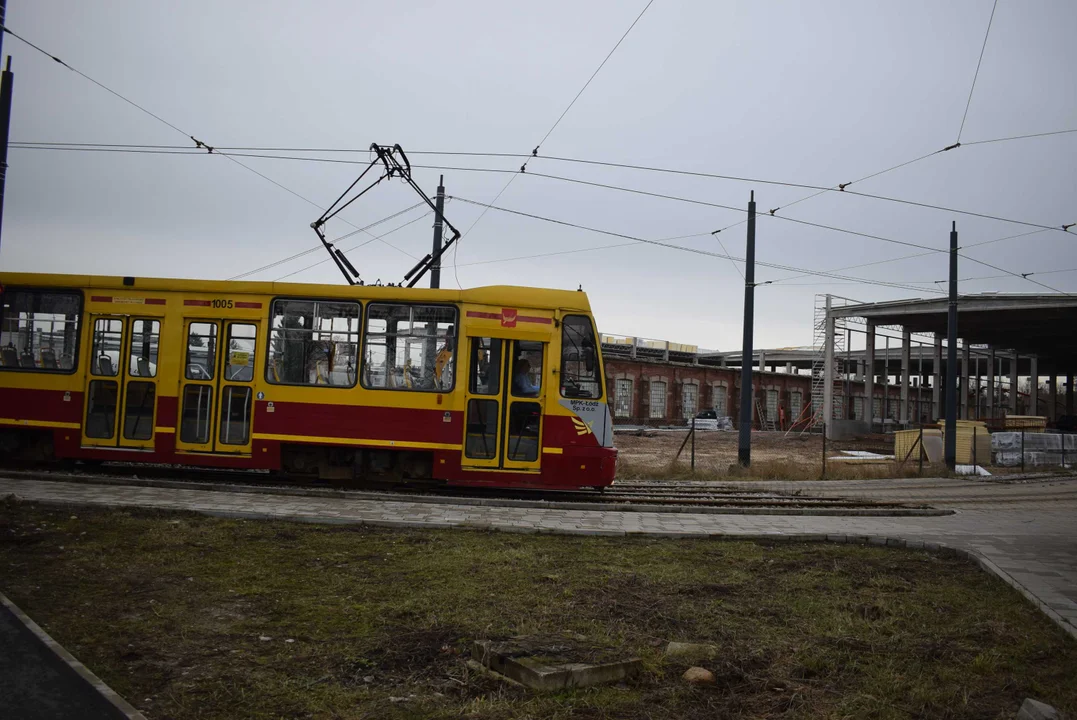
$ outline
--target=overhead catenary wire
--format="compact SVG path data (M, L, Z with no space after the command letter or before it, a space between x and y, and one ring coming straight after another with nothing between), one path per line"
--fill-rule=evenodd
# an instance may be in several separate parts
M546 222L633 241L720 259L732 259L739 262L745 262L744 258L737 257L701 249L672 244L658 240L650 240L622 233L600 229L516 210L494 206L458 196L453 196L459 201L479 206L486 206L492 210L530 218ZM864 284L891 287L919 292L926 291L922 288L876 280L846 276L756 260L756 265L793 272L802 272L817 276L856 281Z
M638 246L646 243L633 240L627 242L558 251L554 251L535 254L461 263L460 267L492 264L567 255L619 248ZM710 236L710 232L704 232L663 238L658 239L658 242L669 242L675 240Z
M1077 128L1022 134L957 143L898 164L851 182L860 182L922 160L949 149L1077 133ZM215 150L235 152L369 154L369 147L302 147L280 146L222 146L214 146ZM11 141L12 145L32 146L36 145L108 148L170 149L189 149L190 145L73 142L25 141ZM408 156L434 155L445 156L478 157L524 159L533 157L530 153L483 151L417 150L408 150ZM540 155L541 159L598 163L603 161L545 155ZM688 174L694 171L666 170L682 174ZM743 178L748 182L762 182L755 179ZM728 179L740 179L731 175ZM639 169L647 169L645 165Z
M191 140L195 145L196 150L205 150L206 154L216 154L226 158L240 167L254 174L299 199L323 211L319 204L295 191L224 152L217 152L216 148L206 143L167 120L109 87L11 30L5 25L0 25L0 31L8 34L40 53L138 110ZM383 243L414 260L415 256L389 243ZM342 217L342 222L356 228L357 226Z
M769 215L780 220L884 242L911 247L938 253L945 253L949 251L920 244L847 229L778 215ZM743 209L710 202L655 193L605 184L534 173L527 173L537 177L546 177L589 185L690 203L743 212L748 212ZM1012 272L978 259L959 253L960 258L1003 272L1007 272L1015 277L1023 277L1020 273ZM1024 276L1027 281L1060 294L1070 294ZM1036 226L1045 229L1059 229L1049 226ZM1030 223L1021 223L1035 226Z
M585 185L676 201L745 213L745 209L713 202L647 191L621 186L535 172L523 173L501 169L488 169L493 172L513 172L513 178L520 174L527 174L532 176ZM784 221L864 238L926 250L930 253L943 253L947 250L909 242L820 223L815 223L772 213L762 215L776 218ZM953 212L1032 226L1042 230L1066 230L1073 225L1066 225L1059 227L1041 225L952 209L949 209ZM1009 272L983 261L962 254L966 260L1005 272ZM482 214L471 224L471 228L484 216L493 203L485 204ZM1055 292L1063 292L1029 278L1024 278L1035 284ZM467 169L465 168L446 168L442 166L417 166L413 167L425 167L435 169ZM909 203L939 209L947 209L937 206L930 206L920 203ZM714 232L717 234L731 227L731 225ZM404 253L396 246L386 243L390 247ZM1010 272L1015 277L1021 277L1020 273ZM869 264L881 264L887 261ZM502 187L502 192L509 186ZM265 178L273 182L271 178ZM1021 237L1022 235L1010 236Z
M836 268L831 271L838 272L896 262L923 257L934 254L934 252L923 252L901 256ZM1023 233L961 246L960 249L966 250L976 247L1029 236L1047 232L1043 228ZM779 278L772 281L773 284L785 283L790 280L806 277L806 275L800 274L783 278Z
M429 211L380 235L372 237L364 242L341 251L343 252L350 252L361 248L383 238L415 223L433 214L433 211ZM274 282L296 275L321 265L332 260L332 258L326 258L312 264L281 276L274 279Z
M794 182L655 167L631 164L551 156L538 156L546 160L594 165L654 172L814 190L814 193L759 214L779 217L776 213L823 194L833 192L881 201L908 205L945 212L1056 231L1065 231L1073 225L1049 225L906 199L848 190L849 186L878 176L961 146L953 145L851 181L828 187ZM249 154L237 152L222 153L220 148L214 148L215 153L232 158L253 158L355 165L367 165L365 162L332 158L313 158L264 154ZM501 192L521 173L516 169L412 164L414 168L447 171L470 172L513 175ZM74 150L85 149L57 144L35 143L11 143L12 147L24 149ZM453 154L477 156L526 157L501 153L455 153L411 152L410 155L431 154ZM169 152L164 149L180 148L184 146L160 146L160 154L185 154L202 155L207 154L196 150L185 152ZM529 171L525 174L574 182L587 182L579 180ZM121 146L110 150L116 152L135 152L136 146ZM718 232L724 232L747 221L741 220L721 228ZM96 151L110 151L103 148L113 146L92 147ZM742 208L735 208L740 212L747 212Z
M228 280L238 280L264 271L323 250L323 246L319 244L305 250L254 269L229 278ZM425 202L420 202L406 208L354 231L345 234L332 240L333 244L350 237L360 232L364 232L407 213L421 206L425 206Z

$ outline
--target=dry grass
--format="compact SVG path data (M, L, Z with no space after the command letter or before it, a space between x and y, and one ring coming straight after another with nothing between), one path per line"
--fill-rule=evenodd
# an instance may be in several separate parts
M1077 710L1077 644L999 580L956 558L870 546L534 536L458 531L393 530L224 520L193 515L65 509L0 503L0 561L2 589L88 666L153 720L200 718L632 718L1010 718L1025 696L1034 696L1070 712ZM461 654L473 638L502 638L516 634L566 636L643 658L645 672L631 683L555 693L526 693L470 671ZM721 653L709 666L719 680L712 687L690 688L680 678L686 664L664 657L660 650L669 640L714 643Z
M746 470L738 464L738 435L732 432L700 432L696 434L694 474L690 462L690 443L678 453L687 436L686 432L667 431L640 435L629 433L617 434L615 443L618 448L618 479L721 479L736 478L749 479L816 480L823 478L823 441L821 435L775 432L752 432L752 466ZM915 462L899 463L888 461L827 461L825 479L852 479L914 477L921 473ZM845 449L863 450L883 454L893 454L893 441L880 436L827 445L827 457L834 457ZM944 468L925 466L924 473L937 476L946 474Z
M694 471L689 461L682 459L673 464L662 465L646 462L637 464L635 460L619 459L617 478L623 480L784 480L791 481L873 479L915 477L920 475L917 467L890 462L863 462L829 463L824 477L821 462L807 462L768 460L756 460L753 455L751 466L745 470L735 462L728 466L714 466L698 462ZM924 474L934 477L943 477L949 474L945 467L925 467Z

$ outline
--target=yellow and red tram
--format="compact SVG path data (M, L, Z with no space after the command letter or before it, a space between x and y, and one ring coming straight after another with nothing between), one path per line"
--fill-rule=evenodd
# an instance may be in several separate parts
M59 459L160 463L189 466L278 470L336 479L371 477L426 478L457 485L547 488L602 487L613 482L616 456L598 338L585 292L500 286L461 290L5 273L0 274L0 455L42 455Z

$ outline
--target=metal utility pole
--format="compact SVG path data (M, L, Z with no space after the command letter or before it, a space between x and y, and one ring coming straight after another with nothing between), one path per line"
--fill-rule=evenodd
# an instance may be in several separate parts
M6 26L6 0L0 0L0 25ZM4 32L0 31L0 53L2 53L3 39Z
M956 392L957 370L957 317L958 237L955 220L950 235L949 284L947 355L945 407L945 432L944 455L946 465L952 472L956 465L956 439L957 401Z
M740 421L738 447L738 462L745 467L750 466L751 454L751 432L753 409L752 369L753 357L754 292L756 206L754 199L754 192L752 190L748 207L747 241L745 269L744 312L743 328L740 413Z
M431 257L436 258L430 269L430 288L440 288L440 274L441 266L440 255L442 243L444 199L445 198L444 177L441 174L435 202L435 218L432 251Z
M11 60L10 55L6 61L6 65L0 77L0 236L2 236L2 230L4 195L6 181L8 144L13 87L13 75L11 71ZM0 25L4 25L6 18L6 0L0 0ZM2 52L2 42L4 33L0 30L0 52Z

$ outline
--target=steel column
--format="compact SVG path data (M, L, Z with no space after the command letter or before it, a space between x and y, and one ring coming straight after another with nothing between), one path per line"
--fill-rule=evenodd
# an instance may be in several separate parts
M997 406L995 394L996 394L996 386L997 364L995 352L994 348L989 348L989 367L987 375L987 417L994 418Z
M1039 416L1038 399L1038 385L1039 381L1038 370L1038 357L1033 354L1030 358L1030 384L1029 405L1030 411L1028 415Z
M835 367L834 347L835 339L835 320L831 314L831 297L828 293L826 297L826 306L824 352L824 378L823 401L823 419L828 437L833 438L833 421L834 417L833 398Z
M932 384L932 411L930 415L932 419L937 420L943 418L942 409L942 397L941 393L942 383L942 337L935 333L934 338L933 371Z
M909 400L910 376L911 354L911 330L903 326L902 333L901 376L901 381L900 392L901 396L900 421L903 426L907 426L909 422Z
M961 372L959 380L959 418L964 419L969 419L969 391L968 382L970 371L970 349L967 341L962 341L962 352L960 364Z
M865 405L864 412L870 428L874 425L874 406L873 402L875 378L875 361L876 327L874 323L869 321L867 325L866 340L864 385Z
M1011 415L1018 415L1018 365L1019 357L1015 348L1013 351L1010 367L1010 386L1011 386L1009 407Z

